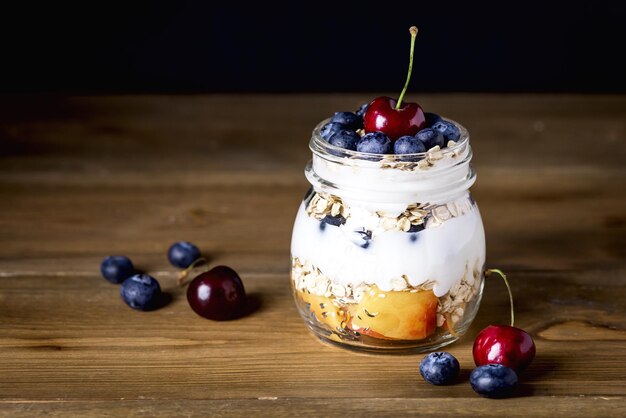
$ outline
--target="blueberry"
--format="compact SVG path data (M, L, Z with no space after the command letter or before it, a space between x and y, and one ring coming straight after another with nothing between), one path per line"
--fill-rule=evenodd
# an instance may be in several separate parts
M338 123L344 125L346 128L355 130L363 127L363 122L362 118L351 112L336 112L331 119L330 122Z
M366 134L360 138L357 144L356 150L360 152L370 153L377 154L386 154L391 153L392 147L391 142L387 136L381 132L372 132Z
M394 154L412 154L425 152L426 150L424 143L415 137L406 135L399 138L394 142Z
M339 226L345 223L346 219L341 215L334 216L328 215L326 215L320 222L320 223L319 227L321 231L325 230L327 225Z
M416 242L418 238L418 234L414 233L411 233L410 236L410 241L412 242Z
M360 137L357 133L351 130L340 130L330 137L329 142L331 144L338 147L350 150L356 150L356 144Z
M364 241L370 241L372 238L372 231L366 230L359 230L355 232L358 234L359 234Z
M130 259L125 256L107 256L101 263L100 270L103 277L107 280L112 283L118 284L122 282L127 278L134 274L134 267Z
M161 296L161 289L157 280L146 274L137 274L126 279L122 284L120 288L120 294L125 303L134 309L145 311L154 309L158 307Z
M482 396L492 398L500 398L509 396L513 393L518 381L518 377L514 370L501 364L488 364L475 368L470 375L470 383L474 391Z
M424 114L426 122L426 127L431 127L442 119L438 114L426 112Z
M411 225L408 231L406 232L413 233L419 232L425 229L424 226L423 222L422 224L415 225Z
M341 215L334 216L328 215L326 215L322 220L322 222L331 225L335 226L339 226L345 223L346 219Z
M175 243L171 245L168 251L168 259L172 265L176 267L185 268L189 267L196 259L200 258L200 252L198 248L193 244L189 242L184 241L180 241Z
M343 125L339 123L333 122L329 122L322 127L320 131L320 136L327 141L338 131L346 129L347 128Z
M460 137L460 131L457 126L450 122L441 120L441 121L435 123L431 128L438 131L443 135L446 143L451 140L454 141L458 141Z
M438 146L443 147L445 142L444 137L440 132L434 129L430 128L426 128L418 132L415 137L424 143L426 150L428 150L438 145Z
M368 248L372 239L372 231L364 229L358 229L350 232L349 238L355 245L359 246L364 249Z
M429 383L436 385L444 385L452 383L458 377L460 370L460 366L458 360L451 354L447 352L434 352L426 356L420 363L419 369L422 376Z
M368 109L369 105L369 103L366 103L362 104L356 112L355 112L357 116L361 117L363 119Z

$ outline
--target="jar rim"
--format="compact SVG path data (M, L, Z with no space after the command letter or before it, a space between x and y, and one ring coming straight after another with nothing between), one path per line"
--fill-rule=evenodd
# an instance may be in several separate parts
M386 163L403 162L418 162L428 156L431 150L426 150L425 152L408 154L386 154L370 153L350 150L340 147L331 144L321 136L321 130L324 125L330 121L330 117L319 122L312 132L312 137L309 144L310 151L325 159L336 162L343 162L347 159L357 162L362 161L367 162L378 161ZM442 120L452 123L460 130L460 139L451 147L441 148L447 152L459 152L465 149L469 141L469 133L464 126L453 120L446 118L442 118Z

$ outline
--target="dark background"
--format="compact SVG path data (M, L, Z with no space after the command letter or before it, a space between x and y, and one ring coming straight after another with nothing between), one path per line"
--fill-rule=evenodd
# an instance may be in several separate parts
M73 4L24 2L2 7L0 31L0 93L43 92L300 92L399 91L405 81L410 39L407 28L414 24L420 28L411 91L564 92L626 93L626 67L623 62L626 14L619 1L498 2L500 3L415 1L402 5L389 1L349 3L293 2L286 4L259 2L248 4L237 2L87 2Z

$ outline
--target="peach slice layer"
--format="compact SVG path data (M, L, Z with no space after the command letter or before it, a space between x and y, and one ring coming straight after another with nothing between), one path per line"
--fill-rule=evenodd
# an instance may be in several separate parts
M437 323L436 318L438 299L431 290L414 292L402 291L395 291L383 292L374 285L367 291L358 305L351 309L352 317L349 326L355 331L377 338L407 340L415 340L424 339L435 332Z
M317 320L329 326L332 330L343 329L342 324L346 318L346 314L331 302L330 298L313 294L304 291L302 292L298 292L302 301L310 306L310 311L315 314Z

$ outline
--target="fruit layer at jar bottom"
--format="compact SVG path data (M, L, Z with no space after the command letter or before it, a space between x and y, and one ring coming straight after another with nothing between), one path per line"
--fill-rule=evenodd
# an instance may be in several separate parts
M293 258L292 279L296 298L304 315L315 324L323 327L335 334L342 335L350 334L354 336L362 335L383 340L398 340L413 341L425 339L435 334L438 330L455 334L455 325L463 320L466 311L478 295L482 278L481 270L475 269L469 282L464 276L446 295L437 298L432 289L434 282L428 282L416 287L408 286L403 290L382 291L374 284L361 284L353 287L330 286L323 293L314 285L316 278L323 275L317 268ZM314 286L307 287L306 282Z

